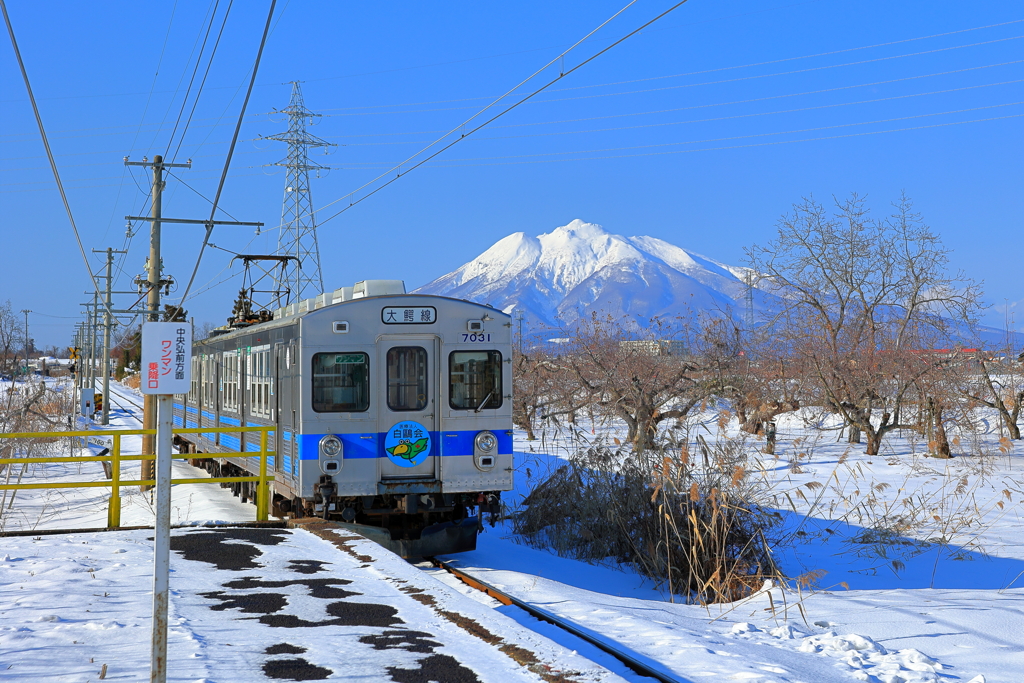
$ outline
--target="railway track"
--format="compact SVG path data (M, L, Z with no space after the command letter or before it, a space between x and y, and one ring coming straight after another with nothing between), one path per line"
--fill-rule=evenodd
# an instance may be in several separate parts
M685 681L647 662L637 654L594 635L587 629L519 599L467 573L440 559L431 557L426 558L432 565L449 573L466 585L476 590L483 592L503 605L517 607L540 621L554 626L580 639L615 659L636 675L666 683L685 683ZM132 396L117 392L112 387L110 399L112 406L117 406L141 422L143 406L141 401L136 402Z
M127 414L136 419L141 423L143 415L143 404L141 399L137 401L131 396L116 391L112 382L111 387L110 396L105 397L111 407L117 406Z
M686 683L684 679L678 678L645 662L638 655L594 635L587 629L519 599L467 573L440 559L431 557L426 559L434 566L451 574L468 586L486 594L504 605L518 607L537 619L561 629L573 635L614 658L634 673L665 683Z

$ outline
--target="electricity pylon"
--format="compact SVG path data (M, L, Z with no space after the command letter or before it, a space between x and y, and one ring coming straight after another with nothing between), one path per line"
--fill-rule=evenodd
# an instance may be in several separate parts
M309 162L308 152L311 148L336 146L308 133L306 127L320 116L305 108L299 81L293 81L289 107L276 113L288 114L289 127L286 132L261 138L288 143L288 156L275 165L286 167L286 176L281 225L276 255L294 257L282 261L274 271L274 296L273 307L280 307L324 291L318 244L309 183L309 172L325 170L329 167Z

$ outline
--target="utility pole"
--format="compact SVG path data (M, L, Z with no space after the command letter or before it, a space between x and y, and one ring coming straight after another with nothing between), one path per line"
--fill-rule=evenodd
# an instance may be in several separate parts
M515 319L518 323L518 350L521 355L523 352L523 324L525 316L522 309L517 308L515 314Z
M89 388L95 393L96 365L96 359L97 355L96 342L97 313L99 301L99 293L93 292L93 302L89 310L89 356L90 360L89 365Z
M81 388L81 381L83 365L81 355L81 323L76 323L75 328L74 343L73 341L74 348L78 349L74 364L76 369L75 376L75 380L76 390Z
M143 453L155 455L152 461L143 460L142 479L156 481L156 505L154 543L154 569L153 624L151 658L151 682L162 683L166 678L167 622L169 594L170 532L173 420L173 393L187 393L190 364L186 364L184 385L176 391L160 391L161 386L174 387L174 383L159 379L159 372L151 385L146 359L150 352L147 348L147 325L143 324L141 387L145 398L143 428L155 430L156 436L144 435ZM170 280L162 280L161 243L161 223L188 223L205 225L209 232L217 224L262 226L262 223L244 223L204 220L166 218L162 216L163 169L174 167L191 167L191 159L185 164L164 163L162 155L155 155L152 164L145 158L140 162L130 162L125 157L125 164L152 168L153 172L150 250L148 278L144 285L148 288L147 315L149 324L160 322L160 287L170 284ZM189 328L187 341L183 341L183 353L187 352L184 344L191 344L191 332ZM126 216L126 220L147 220L143 217Z
M27 382L29 375L29 344L30 340L29 333L29 322L28 315L31 311L27 309L22 309L22 311L25 316L25 356L26 380Z
M165 168L179 167L191 168L191 160L184 164L164 163L162 155L155 155L151 163L144 157L142 162L129 162L126 157L124 162L126 166L140 166L152 168L153 177L151 195L151 225L149 263L146 285L148 289L147 305L148 311L146 319L151 322L158 322L160 317L160 293L162 269L161 246L162 192L164 188L163 172ZM156 395L144 394L143 429L155 429L157 425L156 408ZM141 464L141 480L149 480L155 477L156 460L143 460ZM143 435L142 454L155 454L156 439L155 435ZM143 486L143 491L148 490L150 486ZM145 368L139 369L144 374Z
M113 322L111 310L113 254L127 254L127 251L117 250L108 247L105 251L107 255L106 264L106 275L105 300L103 355L102 378L102 391L103 403L100 424L109 425L109 413L110 401L109 386L110 374L111 330ZM94 249L93 252L101 252Z
M162 192L165 184L162 173L165 168L182 167L191 169L191 160L184 164L164 163L162 155L155 155L151 163L144 157L142 162L129 162L125 156L124 165L149 167L153 169L152 197L151 202L152 208L150 217L126 216L125 220L149 220L151 224L150 255L147 280L141 284L148 288L147 311L148 322L160 322L160 287L171 284L171 280L161 279L162 268L160 243L161 235L161 227L162 223L205 225L209 229L216 225L253 226L259 228L263 226L263 222L244 222L169 218L162 217ZM157 404L156 394L144 394L144 410L143 429L156 429L157 425L156 410ZM142 465L142 480L152 479L156 476L155 461L143 460ZM156 437L151 435L143 435L143 454L155 454Z

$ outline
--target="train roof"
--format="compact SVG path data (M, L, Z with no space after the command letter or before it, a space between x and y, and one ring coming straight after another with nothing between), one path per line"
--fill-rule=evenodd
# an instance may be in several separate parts
M344 287L274 310L272 320L248 325L229 325L216 328L210 338L221 338L238 333L290 323L306 315L325 308L357 303L369 300L406 299L413 298L451 301L484 309L487 314L511 318L510 315L489 305L458 298L427 294L406 293L403 280L368 280L358 282L352 287Z

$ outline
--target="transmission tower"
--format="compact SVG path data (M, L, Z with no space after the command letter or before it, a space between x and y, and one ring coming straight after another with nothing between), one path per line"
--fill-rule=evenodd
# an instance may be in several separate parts
M748 331L753 329L754 321L754 293L753 295L755 277L753 271L749 270L744 274L744 278L746 286L745 291L745 319L746 327Z
M274 271L274 307L280 307L324 291L318 244L309 183L309 171L318 173L329 168L309 161L308 152L311 148L336 146L308 133L305 128L321 115L312 113L305 107L299 81L293 81L290 103L287 108L276 112L288 115L289 126L286 132L261 138L288 143L288 156L274 165L286 167L286 175L281 224L276 255L291 257L282 261Z

